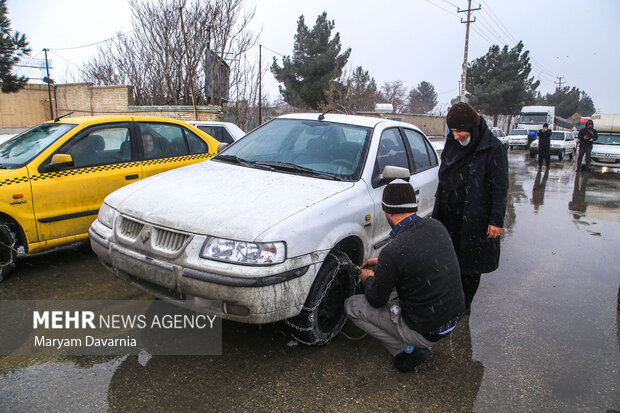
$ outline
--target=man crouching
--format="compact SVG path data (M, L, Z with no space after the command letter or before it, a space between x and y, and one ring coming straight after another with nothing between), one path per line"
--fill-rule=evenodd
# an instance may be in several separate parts
M453 330L462 318L465 306L458 261L451 239L443 224L432 218L417 217L417 205L414 191L410 184L399 179L387 185L383 193L382 208L389 223L393 229L390 233L392 240L381 252L378 258L369 258L363 263L360 277L364 286L364 294L354 295L345 301L345 311L354 324L379 340L394 357L395 367L402 372L409 372L431 356L430 348Z

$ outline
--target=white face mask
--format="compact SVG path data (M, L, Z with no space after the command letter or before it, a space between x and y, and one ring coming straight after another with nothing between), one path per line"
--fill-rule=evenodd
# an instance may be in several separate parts
M465 142L461 142L459 139L458 141L462 146L466 146L470 143L471 139L471 135L470 138L469 136Z

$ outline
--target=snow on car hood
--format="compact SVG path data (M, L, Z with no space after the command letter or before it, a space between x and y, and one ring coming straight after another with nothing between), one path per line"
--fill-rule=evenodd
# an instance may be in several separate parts
M179 230L239 240L253 241L263 232L294 214L353 186L352 182L341 182L251 168L214 161L206 161L153 176L129 185L114 192L106 198L105 202L122 213L152 223Z

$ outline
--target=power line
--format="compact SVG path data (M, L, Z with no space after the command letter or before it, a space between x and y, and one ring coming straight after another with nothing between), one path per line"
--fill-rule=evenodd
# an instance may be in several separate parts
M90 47L103 43L120 38L129 34L133 32L133 30L126 32L110 38L97 42L81 46L72 47L66 48L61 48L47 49L51 51L55 50L58 51L72 50Z
M455 17L459 17L458 15L434 3L429 0L424 0L428 3L444 11L449 14L453 15Z
M264 45L260 44L259 44L261 47L272 52L273 53L282 57L286 57L284 55L269 48Z
M79 69L81 67L76 64L68 60L62 56L57 53L53 50L48 49L48 51L49 51L53 54L60 58L66 62L74 66Z

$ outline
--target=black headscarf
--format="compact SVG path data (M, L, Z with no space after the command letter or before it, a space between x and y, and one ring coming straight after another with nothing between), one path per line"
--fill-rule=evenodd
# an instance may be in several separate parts
M464 146L455 139L452 131L447 135L446 142L441 155L441 163L439 171L439 182L442 188L449 191L466 185L469 172L469 164L474 153L478 146L485 131L488 127L484 119L480 117L480 124L472 129L470 141L468 145Z

